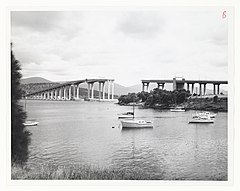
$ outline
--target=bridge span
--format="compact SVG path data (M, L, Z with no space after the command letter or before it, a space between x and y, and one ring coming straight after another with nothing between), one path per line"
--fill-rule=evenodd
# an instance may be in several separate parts
M87 99L90 100L98 99L99 100L113 100L114 98L114 79L81 79L83 80L78 80L70 81L42 90L27 94L25 96L26 99L30 98L31 99L52 100L79 100L80 98L80 85L84 83L87 83L88 87L87 88L88 96L87 94ZM98 91L98 96L94 95L94 83L98 83L99 86ZM107 92L105 86L107 83ZM105 97L106 95L107 94L107 97Z
M177 90L184 89L184 86L187 85L186 89L191 93L194 94L194 93L202 95L206 95L206 85L209 84L213 84L213 94L216 95L220 94L220 84L228 84L228 81L212 80L186 80L183 78L174 78L171 80L142 80L142 91L146 91L149 92L149 84L152 83L157 83L157 88L165 89L164 88L165 83L172 83L173 85L173 90ZM196 92L198 91L194 89L194 85L197 84L199 84L199 92ZM190 87L191 85L191 89L190 91Z

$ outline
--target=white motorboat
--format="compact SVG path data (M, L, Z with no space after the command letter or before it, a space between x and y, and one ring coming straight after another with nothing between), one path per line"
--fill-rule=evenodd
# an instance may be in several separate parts
M125 112L127 113L118 114L118 117L119 119L124 118L134 118L134 113L132 112Z
M132 119L134 120L125 120L121 121L123 129L124 128L147 128L151 127L149 128L153 127L153 123L150 121L140 120L136 120Z
M135 106L133 103L133 112L127 112L129 116L130 115L132 119L128 119L124 120L121 121L122 124L122 128L142 128L153 127L153 123L151 121L147 121L140 119L142 120L138 119L139 120L134 119L135 115L134 117L135 112L134 107Z
M25 126L37 126L39 122L35 121L26 121L26 122L22 124Z
M185 108L183 107L176 107L172 109L169 110L172 112L185 112Z
M189 123L214 123L214 119L209 116L211 115L195 115L195 117L194 115L190 121L189 119Z
M211 118L215 118L217 114L212 113L208 112L195 112L197 113L193 114L193 117L197 116L201 116L199 117L204 116L209 116Z

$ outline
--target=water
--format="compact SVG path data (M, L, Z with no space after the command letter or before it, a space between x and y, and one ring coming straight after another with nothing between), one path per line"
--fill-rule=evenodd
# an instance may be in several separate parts
M218 113L214 123L212 124L188 124L188 121L194 111L182 112L156 111L158 110L135 108L135 117L153 121L155 128L137 129L122 129L120 120L117 118L117 114L132 110L132 107L126 106L121 106L111 103L89 102L80 101L78 102L28 100L27 105L28 119L36 119L40 122L38 126L27 128L32 134L31 138L30 151L28 166L37 166L47 164L63 165L67 166L76 165L89 165L104 168L134 170L140 170L153 179L159 179L160 177L167 180L177 179L194 180L214 180L216 179L227 180L227 113Z

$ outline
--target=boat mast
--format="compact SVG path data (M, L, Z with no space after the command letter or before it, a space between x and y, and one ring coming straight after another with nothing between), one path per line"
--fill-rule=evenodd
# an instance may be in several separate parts
M133 119L135 117L134 115L134 111L135 107L134 109L134 103L133 105Z
M26 104L26 96L25 99L25 113L27 111Z

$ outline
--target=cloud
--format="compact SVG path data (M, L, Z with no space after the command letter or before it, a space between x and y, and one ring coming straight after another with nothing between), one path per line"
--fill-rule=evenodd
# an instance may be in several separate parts
M168 78L172 79L175 75L179 75L183 76L187 79L194 79L201 75L206 79L227 79L226 65L227 67L227 36L228 26L226 20L220 20L218 11L199 13L200 12L179 11L175 11L168 9L164 11L98 11L56 12L24 12L12 13L12 34L11 39L14 45L14 52L18 60L22 63L23 73L23 77L34 76L38 76L47 78L54 81L64 81L74 79L80 79L92 76L104 76L107 78L113 78L123 85L132 85L139 82L143 79L148 79L153 78L157 79Z
M146 12L134 11L136 12L125 13L125 15L122 19L122 20L119 24L117 30L130 37L137 38L151 38L155 36L164 29L164 22L162 18L157 14L153 12Z
M61 20L61 14L60 12L42 11L12 11L11 14L11 24L17 27L26 27L33 31L44 32L48 32L52 30L54 28L58 27L59 23Z

